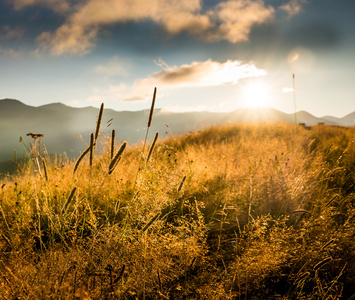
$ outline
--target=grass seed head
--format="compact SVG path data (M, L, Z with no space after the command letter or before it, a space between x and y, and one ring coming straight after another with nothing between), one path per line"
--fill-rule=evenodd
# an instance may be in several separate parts
M65 213L66 210L73 199L77 188L75 187L74 187L71 192L66 202L63 207L62 212L63 213Z
M111 161L113 159L115 144L115 130L112 130L111 137L111 147L110 157Z
M100 129L102 118L104 107L104 103L102 103L100 107L99 113L96 126L95 135L95 145L99 136Z
M74 166L73 175L74 175L79 166L80 163L84 157L88 154L90 150L90 145L79 157L76 162Z
M147 164L150 158L156 143L158 138L159 134L160 133L156 132L154 139L150 148L146 159L146 162Z
M94 147L94 135L92 132L90 135L90 144L89 149L90 147L89 153L90 151L89 159L90 157L89 162L90 168L92 168L93 161Z
M320 262L315 265L313 269L316 270L317 270L323 266L327 263L331 261L332 259L332 257L328 257L326 258Z
M181 181L177 190L178 194L180 192L186 179L186 174Z
M148 129L151 125L153 114L155 103L157 89L155 86L154 90L152 102L150 112L148 122L148 124L147 127L148 125Z
M112 160L111 161L109 165L109 169L108 173L110 176L114 170L121 157L121 156L125 149L127 144L127 142L123 142L119 149Z

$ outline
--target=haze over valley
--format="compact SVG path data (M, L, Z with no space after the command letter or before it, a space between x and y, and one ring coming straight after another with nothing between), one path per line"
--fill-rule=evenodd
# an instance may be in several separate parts
M37 107L26 105L17 100L3 98L0 102L0 138L2 142L0 148L0 161L3 167L0 166L0 173L5 172L9 165L3 162L13 160L15 149L20 159L25 145L19 142L21 136L26 145L34 141L26 134L30 132L45 134L40 143L45 145L49 154L61 154L74 159L86 148L89 141L89 134L94 131L98 113L98 109L93 107L75 108L59 103L53 103ZM157 130L161 139L170 134L177 135L184 134L218 124L244 122L280 122L295 123L294 114L287 114L272 108L242 108L231 112L226 113L198 112L172 113L158 108L154 112L154 120L150 132L152 137ZM104 109L102 130L109 135L112 129L115 129L118 141L126 141L132 145L144 140L149 110L135 111L117 111L110 109ZM312 126L321 123L340 126L354 126L355 111L341 118L326 116L318 118L304 111L299 111L297 115L297 123L303 123L307 126Z

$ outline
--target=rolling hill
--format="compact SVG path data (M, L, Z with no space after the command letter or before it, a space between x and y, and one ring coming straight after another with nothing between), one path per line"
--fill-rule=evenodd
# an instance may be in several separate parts
M1 141L0 148L0 163L14 159L14 149L19 153L23 153L24 145L18 142L21 136L27 145L33 140L25 135L30 132L43 133L44 137L41 142L45 144L49 153L65 154L70 158L77 157L85 148L88 141L90 132L94 131L98 109L93 107L78 108L70 107L60 103L54 103L37 107L30 106L13 99L1 99L0 104L0 137ZM154 120L150 132L153 136L157 130L162 138L168 125L173 134L183 134L209 126L226 123L271 121L276 122L294 122L294 114L287 114L272 108L263 108L253 109L243 108L232 112L226 113L198 112L174 113L158 109L154 113ZM144 137L149 110L135 111L115 111L111 109L105 109L102 124L102 130L108 133L115 128L118 141L126 140L130 144L140 142ZM330 125L350 126L354 124L355 112L341 118L330 117L318 118L304 111L300 111L296 114L298 122L308 125L315 125L321 122ZM0 173L6 171L0 166Z

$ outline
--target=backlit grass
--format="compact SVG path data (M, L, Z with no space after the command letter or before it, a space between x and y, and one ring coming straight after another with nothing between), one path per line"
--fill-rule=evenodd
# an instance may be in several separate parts
M355 256L354 235L355 129L324 126L315 126L310 129L286 124L233 124L209 128L183 136L174 136L170 133L165 139L147 142L144 146L118 144L112 146L111 139L100 132L99 117L91 149L81 158L80 163L51 158L43 152L29 153L30 158L14 176L1 179L0 204L0 248L1 254L0 299L194 299L349 299L354 293Z

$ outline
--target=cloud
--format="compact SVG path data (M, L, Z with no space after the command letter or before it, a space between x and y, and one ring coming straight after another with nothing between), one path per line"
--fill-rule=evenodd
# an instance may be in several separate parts
M164 68L160 71L147 76L147 77L136 81L131 87L124 84L114 85L110 85L108 89L98 89L94 90L94 95L90 96L86 101L128 101L132 102L150 99L152 90L158 86L160 96L163 97L165 91L185 87L209 87L236 84L241 79L266 75L265 71L257 68L253 63L244 63L240 61L227 60L223 63L217 62L210 59L203 62L193 62L190 64L184 64L180 66L169 66L161 59L155 63Z
M15 58L21 55L21 53L14 50L10 48L5 48L7 49L0 47L0 55L2 54L6 56L10 56L14 58Z
M146 78L138 80L133 86L137 88L157 86L167 88L192 87L217 86L237 83L239 80L244 78L261 76L267 73L263 70L259 69L252 63L246 63L236 60L228 60L224 63L217 62L210 59L203 62L194 62L190 64L184 64L180 66L166 67L162 70L151 75Z
M307 3L309 1L305 0L290 0L289 2L279 7L280 9L285 11L288 15L290 17L291 17L301 12L303 8L303 5Z
M228 0L220 3L207 11L203 10L202 0L153 0L149 1L143 0L89 0L72 7L73 12L67 16L66 22L54 32L44 32L38 37L38 41L42 47L50 50L53 55L61 55L67 53L74 55L82 55L91 51L96 45L96 39L102 28L109 25L130 22L152 21L163 27L167 33L174 35L184 32L196 36L201 39L211 42L226 40L232 43L246 41L253 25L267 22L273 19L275 10L272 6L266 6L263 0ZM49 3L58 10L59 4L66 6L67 1L51 0ZM44 0L26 0L26 2L44 3ZM25 0L16 0L21 2Z
M96 26L94 27L86 28L79 24L63 24L54 34L49 32L44 32L36 39L42 47L50 50L51 54L56 55L61 55L67 53L77 55L84 55L90 52L94 48L98 30Z
M5 25L0 28L0 40L5 40L20 39L22 38L25 32L25 29L17 26L18 27L12 28L6 25Z
M174 33L186 30L192 25L196 28L206 28L206 18L200 18L196 13L200 8L200 0L179 0L181 1L155 0L150 1L142 0L90 0L81 6L77 6L75 11L68 17L66 22L54 32L44 32L38 37L38 41L42 47L49 49L53 55L61 55L67 53L74 55L82 55L91 51L96 44L96 40L101 28L107 25L129 22L129 21L138 22L149 20L162 24L169 32Z
M129 67L127 62L125 62L117 57L119 56L113 56L106 65L100 65L96 66L95 71L95 72L106 76L106 77L110 77L120 75L128 75L128 71Z
M236 1L228 1L219 3L214 10L209 12L209 14L218 26L208 39L215 40L225 39L233 43L247 40L250 32L253 25L264 23L273 19L275 10L272 6L266 7L263 1L238 0Z
M40 5L49 8L55 12L59 13L63 13L69 11L70 7L70 4L68 0L13 0L12 3L14 7L16 10L20 10L25 8L28 6Z

